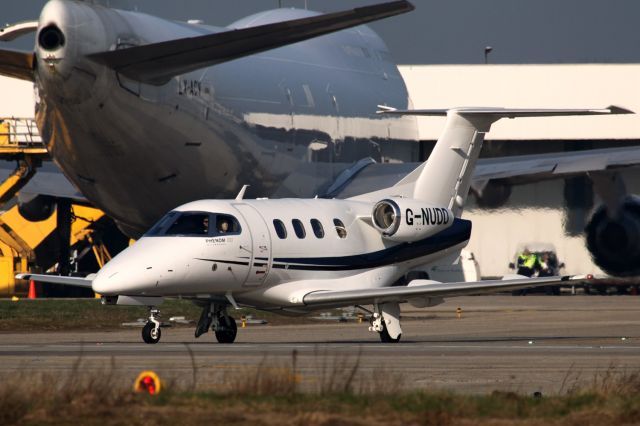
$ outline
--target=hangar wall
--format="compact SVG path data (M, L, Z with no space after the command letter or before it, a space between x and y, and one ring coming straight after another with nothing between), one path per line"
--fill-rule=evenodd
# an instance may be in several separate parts
M34 118L34 95L33 84L29 82L11 78L0 76L0 117Z

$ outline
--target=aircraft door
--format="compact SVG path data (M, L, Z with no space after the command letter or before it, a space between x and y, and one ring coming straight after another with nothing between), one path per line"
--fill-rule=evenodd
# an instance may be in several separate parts
M266 279L272 264L271 247L270 234L266 223L263 218L255 208L250 205L238 203L233 205L242 215L248 225L251 239L251 247L242 247L243 251L249 256L249 273L245 285L248 286L260 286Z

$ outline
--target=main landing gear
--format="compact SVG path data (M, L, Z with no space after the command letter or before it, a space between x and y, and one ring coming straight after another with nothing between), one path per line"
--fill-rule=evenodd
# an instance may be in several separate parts
M399 343L402 333L400 325L400 309L398 303L386 303L384 304L378 304L374 305L374 311L372 315L371 322L370 331L378 332L380 339L383 343Z
M196 338L205 333L207 333L210 328L214 331L217 341L221 343L229 344L234 342L237 334L237 325L234 319L227 314L226 305L211 303L204 307L196 328L195 335Z
M158 343L161 337L161 324L159 320L160 313L159 309L150 306L149 311L150 312L148 321L142 330L142 338L145 343L150 344L154 344Z

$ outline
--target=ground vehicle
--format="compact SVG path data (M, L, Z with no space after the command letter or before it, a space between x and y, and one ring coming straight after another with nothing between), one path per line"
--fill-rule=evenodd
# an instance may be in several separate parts
M555 276L560 274L560 270L565 267L564 263L559 261L557 255L556 250L553 244L543 243L528 243L526 244L520 244L514 255L514 261L509 264L509 268L516 271L519 274L529 276ZM549 295L560 295L560 286L547 286L534 289L527 289L517 290L512 293L514 295L523 295L535 292L543 292ZM519 258L524 252L528 252L536 256L537 260L530 273L524 271L519 262Z

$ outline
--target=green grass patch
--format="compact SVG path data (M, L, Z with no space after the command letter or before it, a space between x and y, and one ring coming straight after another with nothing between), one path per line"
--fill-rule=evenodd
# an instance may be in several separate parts
M148 311L146 307L138 306L105 306L97 299L21 299L16 302L8 300L0 300L0 331L32 331L71 330L87 329L94 330L104 330L121 328L123 322L134 322L139 318L148 318ZM183 316L188 320L197 321L201 312L201 308L186 300L166 299L160 306L163 321L167 321L171 316ZM291 322L289 318L279 316L275 314L248 309L230 310L231 315L239 322L241 315L251 315L256 318L266 319L270 323L281 324ZM189 326L195 326L195 322Z

